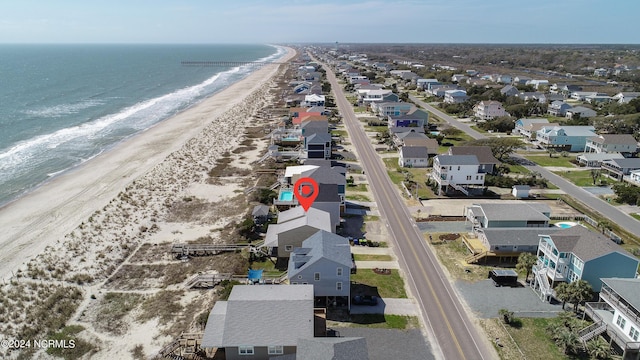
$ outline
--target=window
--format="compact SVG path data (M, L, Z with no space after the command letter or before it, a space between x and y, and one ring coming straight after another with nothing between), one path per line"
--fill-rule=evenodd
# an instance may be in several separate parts
M472 176L471 175L467 175L466 178L466 180L471 180L472 178Z
M279 345L281 346L268 346L268 354L271 355L281 355L284 353L283 350L283 346Z
M630 333L629 331L629 336L635 341L637 341L639 337L640 334L639 331L632 326L631 325Z
M298 275L298 277L297 275L298 279L302 279L303 278L302 275Z
M290 252L293 250L293 245L285 245L285 251Z
M314 273L314 279L315 281L319 281L320 279L320 273Z
M458 166L457 170L460 171L461 170L461 166Z
M336 285L336 290L338 291L342 291L342 282L337 282Z
M341 276L343 275L343 271L342 267L338 267L337 270L336 274L337 276Z
M616 321L616 323L621 329L625 329L624 328L626 324L626 319L622 318L619 314Z
M239 345L238 350L239 355L254 355L254 347L252 346L240 346Z

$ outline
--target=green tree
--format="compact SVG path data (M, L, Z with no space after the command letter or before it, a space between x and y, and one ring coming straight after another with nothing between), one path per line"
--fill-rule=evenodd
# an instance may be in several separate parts
M503 161L512 153L518 148L522 148L524 144L521 140L517 138L507 137L491 137L493 138L480 139L471 141L466 143L465 145L470 146L489 146L493 154L498 160Z
M562 307L563 311L565 309L565 305L567 302L571 302L572 298L571 290L568 283L560 283L560 284L556 286L554 290L555 290L556 295L555 296L558 300L562 301Z
M610 351L610 347L607 341L601 336L597 336L597 337L591 340L586 343L586 349L590 357L594 359L604 360L609 358Z
M579 349L580 345L580 341L578 336L575 331L573 331L567 328L563 328L563 329L559 331L555 340L556 344L562 349L563 353L567 355L569 354L573 354Z
M525 271L526 273L525 282L527 282L532 268L537 262L537 257L531 253L524 252L519 255L518 260L516 267L518 271Z
M463 132L463 131L455 127L451 127L451 126L442 130L441 133L442 134L446 137L450 138L454 138L460 136Z
M597 179L600 177L600 170L598 169L592 169L591 172L591 176L593 181L593 185L597 185L596 184Z
M499 315L502 319L505 324L511 324L511 323L514 319L514 314L513 312L508 310L509 309L501 308L503 309L499 309L498 313Z
M592 296L593 290L590 284L586 281L581 279L573 282L570 285L570 292L572 295L572 303L574 303L574 312L577 313L579 304L585 301L590 300Z

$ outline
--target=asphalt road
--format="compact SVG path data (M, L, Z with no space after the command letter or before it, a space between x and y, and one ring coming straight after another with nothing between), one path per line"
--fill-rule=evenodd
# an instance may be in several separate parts
M640 234L640 222L633 218L629 215L589 192L577 186L560 176L555 174L543 167L536 165L525 165L530 171L534 171L539 173L546 179L570 196L577 200L606 218L611 222L616 224L633 234ZM488 138L485 135L471 128L467 125L457 120L428 104L411 95L410 99L421 106L453 126L458 128L466 133L475 139L479 139ZM513 153L512 157L518 158L524 161L524 157Z
M491 359L496 357L495 352L487 347L484 334L479 334L467 315L454 290L444 274L434 254L429 248L404 203L397 187L391 182L381 159L375 151L356 117L351 104L347 101L333 72L325 65L328 79L336 95L336 103L342 114L351 140L355 146L382 216L386 221L390 233L393 239L401 267L405 270L409 281L409 286L418 303L431 340L436 358L451 359Z

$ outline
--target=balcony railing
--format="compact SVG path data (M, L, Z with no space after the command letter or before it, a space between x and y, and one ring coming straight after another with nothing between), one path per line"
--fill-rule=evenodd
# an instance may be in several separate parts
M627 302L622 299L609 288L607 286L603 286L600 293L600 297L616 308L616 309L625 314L629 319L636 324L640 324L640 310L629 306Z
M606 324L606 331L610 338L624 350L640 350L640 342L635 342L631 340L616 327L613 323L613 308L608 303L602 302L587 302L585 308L585 314L591 318L595 323L601 322ZM596 310L602 310L612 312L612 319L606 319L599 315Z

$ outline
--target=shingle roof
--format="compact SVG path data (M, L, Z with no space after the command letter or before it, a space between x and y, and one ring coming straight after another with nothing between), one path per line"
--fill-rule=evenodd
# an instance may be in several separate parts
M501 163L493 154L489 146L454 146L449 148L451 155L474 155L477 157L479 164L495 164L497 165Z
M638 141L630 134L604 134L589 138L587 139L595 143L610 144L638 145Z
M614 252L618 252L627 256L632 257L621 247L603 235L589 230L582 226L575 226L568 229L564 229L555 233L551 237L557 249L561 252L572 252L585 262L608 254Z
M425 159L428 158L428 151L427 147L421 146L403 146L400 150L400 157L403 158L421 158Z
M324 144L330 142L331 142L331 135L327 133L315 133L310 136L306 137L306 143L309 144Z
M480 163L475 155L437 155L436 157L438 160L440 165L479 165Z
M622 168L640 168L640 158L624 158L620 159L615 159L607 160L604 162L613 163Z
M288 273L289 279L321 260L327 260L351 268L352 264L350 245L347 239L341 236L325 231L319 231L302 241L302 248L296 248L291 255L289 261Z
M284 232L298 229L303 227L314 228L320 230L331 231L332 229L330 214L328 212L312 207L305 213L304 209L300 206L280 213L277 224L272 224L268 226L264 245L266 246L273 247L278 246L278 235Z
M235 285L232 290L228 301L218 301L211 312L204 333L202 347L231 347L244 345L261 346L267 346L276 344L286 346L296 346L299 338L314 338L314 320L313 310L314 302L312 285Z
M340 196L338 192L338 184L326 184L322 183L324 184L319 184L319 193L314 202L341 202Z
M552 234L560 230L560 228L550 227L536 228L528 227L526 228L486 228L482 229L486 237L487 241L491 246L500 245L504 245L537 246L539 243L539 236L537 235L543 234L545 235Z
M257 205L253 208L252 215L252 216L256 217L257 216L267 216L269 213L269 206L262 204L258 205Z
M614 278L601 278L602 282L608 286L629 303L635 310L640 312L640 279Z
M310 177L314 179L318 184L329 184L346 185L346 179L344 175L335 170L330 167L318 167L318 168L306 171L300 174L305 177Z
M534 206L524 203L484 203L482 204L478 204L482 209L482 211L489 220L494 221L524 220L533 221L547 221L550 219L541 211L550 212L550 208L543 204L538 204Z

